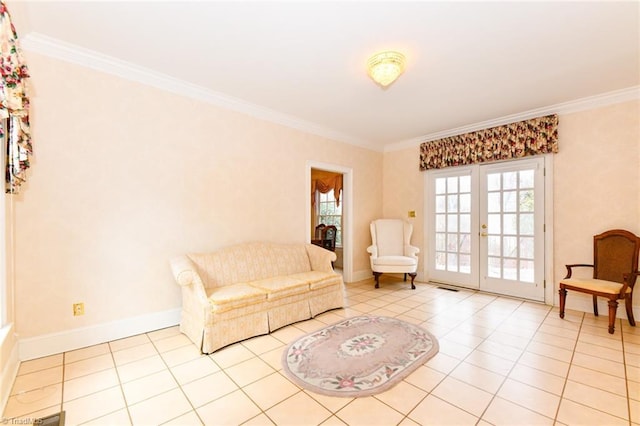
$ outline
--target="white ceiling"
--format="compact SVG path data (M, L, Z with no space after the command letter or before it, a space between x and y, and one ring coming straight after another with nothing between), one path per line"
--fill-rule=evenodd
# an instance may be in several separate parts
M20 15L18 31L26 51L34 50L82 62L78 57L97 58L138 74L139 80L164 78L228 105L338 139L378 150L471 125L623 89L636 89L640 82L640 2L435 2L365 1L317 2L112 1L38 1L15 3ZM370 55L385 48L403 52L409 61L404 75L384 91L366 76L365 64Z

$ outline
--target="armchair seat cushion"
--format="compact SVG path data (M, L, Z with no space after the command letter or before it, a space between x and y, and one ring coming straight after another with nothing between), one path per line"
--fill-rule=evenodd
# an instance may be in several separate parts
M374 266L413 266L417 265L417 259L415 258L404 256L381 256L372 260Z
M249 285L245 283L238 283L232 286L224 286L211 289L208 295L208 298L214 312L222 312L262 302L266 302L267 298L267 293L263 290Z
M568 279L563 279L560 283L571 287L584 289L589 292L596 292L608 294L618 294L622 288L623 284L615 282L590 278L570 278ZM632 289L628 286L625 292L631 293Z

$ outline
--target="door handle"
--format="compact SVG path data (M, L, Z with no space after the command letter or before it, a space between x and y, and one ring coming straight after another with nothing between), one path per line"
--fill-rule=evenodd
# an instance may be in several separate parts
M482 224L481 227L483 231L480 233L480 236L484 237L488 236L487 232L484 232L484 230L488 229L486 224Z

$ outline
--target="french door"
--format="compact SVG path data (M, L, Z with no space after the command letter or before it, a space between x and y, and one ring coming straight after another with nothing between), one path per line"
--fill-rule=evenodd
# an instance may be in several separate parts
M483 165L465 166L427 172L427 205L426 226L428 238L428 246L426 263L430 280L535 300L544 300L544 157Z

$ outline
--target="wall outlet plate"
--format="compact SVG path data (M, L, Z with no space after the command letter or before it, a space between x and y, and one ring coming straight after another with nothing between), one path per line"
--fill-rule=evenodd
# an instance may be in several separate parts
M84 315L84 303L80 302L81 303L74 303L73 306L73 315L76 316Z

